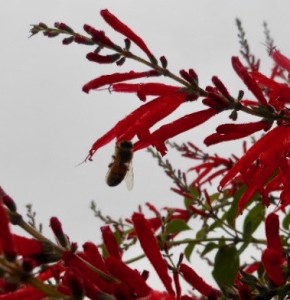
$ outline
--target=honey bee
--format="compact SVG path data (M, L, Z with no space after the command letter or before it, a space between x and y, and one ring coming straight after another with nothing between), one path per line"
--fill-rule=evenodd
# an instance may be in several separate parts
M118 143L117 143L115 148L115 152L113 156L113 161L110 163L108 172L106 177L106 181L109 186L113 187L119 184L125 179L128 190L131 190L133 187L133 171L132 167L133 149L133 144L129 141L124 140Z

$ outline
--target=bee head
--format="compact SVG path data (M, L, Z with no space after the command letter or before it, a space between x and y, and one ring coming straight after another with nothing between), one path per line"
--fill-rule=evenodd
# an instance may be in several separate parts
M124 140L119 143L120 147L122 147L124 149L132 149L133 147L133 145L131 141L128 141Z

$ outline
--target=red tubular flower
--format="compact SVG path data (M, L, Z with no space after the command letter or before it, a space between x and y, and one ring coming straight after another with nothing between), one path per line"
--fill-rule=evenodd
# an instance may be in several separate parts
M112 275L117 278L122 282L126 284L126 285L132 293L138 297L143 297L147 296L150 293L151 289L146 283L144 279L137 271L133 270L126 265L125 263L118 259L112 256L106 259L106 265Z
M50 226L52 230L55 235L55 236L60 244L62 246L66 248L68 245L68 239L66 235L65 235L63 231L61 222L56 217L52 217L50 220Z
M271 125L269 122L263 121L257 121L259 122L255 122L240 124L225 124L219 125L216 129L216 133L214 133L208 136L204 141L204 142L207 146L222 142L227 141L238 139L248 136L258 131L263 130L268 130Z
M147 137L147 139L142 139L134 145L134 151L139 150L152 145L156 147L159 152L163 155L166 153L167 149L165 145L165 141L172 137L173 137L179 134L195 127L203 123L212 117L220 112L218 109L210 108L205 110L193 113L185 116L168 124L162 126L154 132Z
M119 122L109 131L95 142L91 148L89 154L85 160L91 160L95 152L101 147L105 145L115 138L119 140L130 140L136 135L138 135L139 139L149 134L149 128L153 126L155 123L164 118L171 113L181 105L187 98L187 94L183 93L178 93L168 96L159 97L145 104L138 108L129 115Z
M97 246L91 242L86 242L83 246L84 252L83 256L87 261L100 270L106 273L108 273L107 266L106 268L105 262L102 257Z
M290 134L290 128L285 126L278 126L270 131L254 144L223 178L220 183L220 188L222 188L230 181L239 173L244 173L252 164L256 159L258 159L260 154L266 151L273 150L273 148L269 148L269 145L281 145L283 140ZM274 154L273 158L276 156ZM277 150L277 147L274 148Z
M140 49L144 51L151 61L155 63L156 61L153 54L152 53L148 48L144 41L126 25L120 21L117 17L112 14L109 10L105 9L106 10L101 10L101 15L104 19L113 29L127 37L127 38L135 43Z
M85 24L84 27L83 27L86 32L92 36L92 40L98 44L100 44L100 43L108 47L116 49L116 45L107 37L103 31L96 30L96 29L89 25Z
M279 252L278 254L275 250L268 248L263 252L262 257L262 261L268 276L275 284L279 286L283 286L285 284L286 280L285 275L281 266L281 257Z
M125 73L116 73L108 75L104 75L92 80L86 84L82 88L84 92L89 93L90 90L95 89L96 89L105 85L109 85L118 82L120 82L134 79L146 77L157 76L159 75L156 71L152 70L154 71L136 72L132 71Z
M232 64L234 69L239 76L243 81L250 91L254 94L261 105L263 105L268 106L267 101L264 96L262 91L254 80L248 72L246 68L242 65L238 57L232 57Z
M173 94L181 90L181 88L180 87L168 85L160 83L150 83L132 84L122 83L112 84L112 90L116 92L136 93L140 100L145 101L146 101L146 97L149 95L162 96Z
M275 81L258 72L252 72L252 76L262 87L266 87L268 91L269 95L269 104L271 104L276 110L280 110L284 108L285 108L285 103L290 103L290 88L287 84L283 84Z
M177 299L173 296L167 293L163 292L155 291L151 291L150 295L145 299L144 300L171 300L175 300ZM190 299L192 300L191 296Z
M227 98L230 98L231 97L227 89L223 83L217 76L213 76L212 79L212 81L217 89L219 90L221 94Z
M82 253L80 253L76 255L70 252L66 252L63 257L64 265L67 268L71 268L76 269L81 273L82 277L93 284L94 284L101 290L107 293L111 294L113 290L112 282L108 282L107 280L100 276L94 271L86 264L84 263L83 258L84 260Z
M81 274L75 270L70 269L65 273L64 277L71 292L74 298L78 299L82 299L84 295L84 282L83 282Z
M188 266L182 263L180 266L180 271L182 274L185 280L193 287L197 290L203 295L209 297L211 298L209 299L218 299L220 292L205 282L194 270Z
M41 291L36 288L28 286L24 286L24 287L17 290L12 293L11 293L0 295L0 300L23 300L27 299L32 300L41 300L45 299L47 295L43 294L45 293Z
M101 229L103 240L107 250L110 256L113 256L119 259L121 259L122 253L122 251L119 246L117 242L116 238L114 234L111 230L109 226L102 226Z
M105 55L101 55L95 52L91 52L87 54L86 58L90 61L92 61L101 64L108 64L112 63L116 61L120 58L120 55L118 54Z
M6 209L5 209L2 201L0 201L0 242L4 253L7 257L9 260L13 260L16 258L17 254L16 247L14 242L13 235L10 230L9 225L9 218Z
M278 50L274 50L272 53L272 57L277 65L278 65L289 72L290 72L290 59L285 56Z
M281 254L281 258L283 255L283 248L281 240L279 233L279 219L278 215L274 213L271 213L267 216L265 224L266 229L267 247L271 249L276 251L276 252Z
M147 257L153 266L168 292L170 294L174 296L175 293L172 287L172 281L168 273L168 269L167 264L161 254L158 244L157 240L154 235L149 222L145 218L143 214L139 213L134 213L132 217L133 224L142 248Z
M44 250L44 246L43 243L35 239L25 237L13 234L13 238L16 249L18 254L24 257L32 256L40 254L42 254Z

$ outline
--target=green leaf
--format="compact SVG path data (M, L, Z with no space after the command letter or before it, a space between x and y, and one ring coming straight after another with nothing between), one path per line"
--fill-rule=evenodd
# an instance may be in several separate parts
M190 261L190 258L193 251L196 245L196 243L191 242L193 243L188 243L188 245L186 247L184 251L185 256L188 261Z
M180 219L177 219L170 222L166 225L165 232L168 234L175 234L180 232L183 231L191 229L186 222Z
M185 197L184 200L184 204L187 209L192 205L194 201L193 199L201 197L200 196L199 190L195 186L191 186L190 189L190 194L192 197L193 198L189 198Z
M206 227L204 227L200 229L196 234L196 238L199 239L204 239L206 236L208 232L208 228Z
M239 269L239 256L236 248L232 245L224 245L219 248L219 249L215 257L214 268L212 273L214 278L219 285L224 286L232 286L234 283L237 273Z
M245 218L244 220L243 229L243 235L245 240L248 241L252 238L252 235L259 226L264 219L265 217L265 206L259 203L253 207L249 212Z
M238 205L239 201L246 190L246 186L244 185L238 190L234 196L234 198L230 208L225 215L225 218L230 226L233 226L236 218L237 216L238 209Z
M290 224L290 214L288 211L288 213L285 217L282 222L282 225L285 230L289 230Z
M201 253L201 256L203 256L210 252L211 251L219 247L218 246L217 244L213 242L208 242L210 243L207 243L204 249Z

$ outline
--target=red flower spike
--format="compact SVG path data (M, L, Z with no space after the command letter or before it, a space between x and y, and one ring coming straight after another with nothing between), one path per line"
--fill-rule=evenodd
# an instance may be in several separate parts
M91 52L87 54L86 58L90 61L92 61L101 64L108 64L113 63L119 59L120 57L120 55L118 54L114 54L103 56L105 55L101 55L95 52Z
M262 262L265 268L267 274L270 279L278 286L282 286L285 284L286 280L285 275L281 266L281 258L280 254L275 251L275 250L267 248L263 253L262 256Z
M208 146L222 142L239 139L250 135L258 131L263 130L268 130L271 125L271 123L264 121L257 121L259 122L255 122L240 124L225 124L219 125L216 129L216 133L214 133L208 136L204 141L204 143Z
M100 44L100 43L108 47L119 50L119 47L118 47L107 37L103 31L96 30L96 29L89 25L85 24L84 27L83 27L86 32L92 36L92 40L98 44Z
M220 112L220 111L213 108L210 108L205 110L193 113L185 116L168 124L162 126L150 135L147 140L141 140L134 145L134 150L139 150L151 145L155 146L159 152L163 155L166 153L165 141L172 137L177 136L177 135L195 127L205 122L212 117Z
M269 149L269 145L273 145L274 142L276 145L280 145L287 135L288 136L290 133L290 128L285 126L278 126L270 131L265 135L250 148L245 154L233 167L223 178L220 183L220 187L221 189L239 173L244 173L252 164L259 156L265 149Z
M156 64L157 62L152 53L148 48L144 41L126 25L120 21L117 17L112 14L109 10L105 9L106 10L101 10L101 15L108 24L116 31L122 34L137 45L141 50L143 50L148 57L152 63Z
M112 84L111 90L117 92L136 93L140 100L145 101L146 101L146 97L149 95L158 96L165 96L176 93L177 92L181 90L181 88L180 87L168 85L160 83L150 83L132 84L122 83Z
M117 278L122 282L126 284L127 288L128 286L132 293L138 297L144 297L148 295L149 294L151 290L149 286L146 283L144 279L137 271L133 270L130 268L123 262L115 257L112 256L106 259L106 265L112 275Z
M272 57L277 65L278 65L289 72L290 72L290 59L285 56L278 50L274 50L272 53Z
M111 257L112 256L113 256L119 259L121 259L122 253L122 251L119 246L117 242L116 238L114 234L111 230L109 226L102 226L101 229L103 240L107 250Z
M142 248L147 257L153 266L168 292L170 294L174 296L175 293L172 287L172 281L168 273L168 269L167 264L161 254L158 244L157 240L154 235L149 222L145 218L143 214L139 213L134 213L132 217L133 224Z
M197 290L203 295L209 297L211 298L209 299L217 299L220 294L220 292L205 282L193 269L186 265L182 263L180 266L180 271L182 274L185 280L193 287Z
M17 253L12 233L11 232L9 226L9 218L6 210L1 200L0 205L0 242L2 246L2 249L4 253L7 258L8 259L12 261L16 258L17 254Z
M61 246L65 247L65 249L68 245L68 239L66 235L65 235L63 231L61 222L56 217L52 217L50 220L50 226L54 234Z
M279 217L278 215L274 213L270 213L267 217L265 223L266 229L267 247L271 249L276 251L276 252L281 254L281 258L283 255L283 248L281 240L279 233Z
M89 93L90 90L95 89L96 89L105 85L109 85L118 82L120 82L134 79L146 77L157 76L159 75L156 71L152 70L153 71L137 72L131 71L127 73L116 73L108 75L104 75L92 80L86 84L82 88L84 92Z
M232 64L234 69L239 76L243 81L250 91L254 94L261 105L268 106L267 101L264 96L262 91L254 80L250 75L247 70L241 63L238 57L232 57Z

